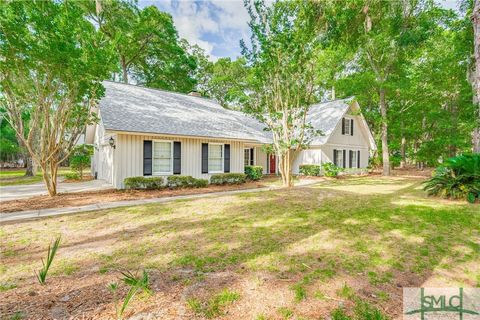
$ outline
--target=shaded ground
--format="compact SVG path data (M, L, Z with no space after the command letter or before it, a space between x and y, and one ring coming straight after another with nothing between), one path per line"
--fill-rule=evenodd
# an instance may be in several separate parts
M374 176L323 182L307 187L258 193L246 193L162 204L117 209L1 225L0 291L0 314L8 318L15 314L26 319L66 319L70 317L86 319L115 319L114 298L106 286L113 281L118 281L118 270L148 271L153 292L151 297L140 296L127 309L127 316L149 313L155 319L202 319L206 317L226 319L315 319L327 317L340 305L344 306L347 314L352 314L355 300L366 301L391 318L401 318L402 286L480 286L480 206L426 197L420 187L420 179L399 177L383 178ZM38 285L33 272L39 269L49 242L61 233L62 243L45 286Z
M35 183L43 181L41 172L37 172L36 176L30 177L25 177L25 169L19 169L15 168L15 169L2 168L0 171L0 186L18 185ZM60 177L67 173L71 172L69 168L60 168L58 173Z
M205 188L172 190L168 189L156 190L143 190L139 191L133 190L118 190L112 189L88 191L61 193L52 198L47 195L35 196L24 199L0 201L0 214L4 213L39 209L73 207L101 203L128 200L168 197L183 195L188 195L223 191L259 188L276 183L277 178L268 178L258 182L249 182L244 184L238 185L221 186L211 185ZM87 183L87 184L96 182L101 180L96 180ZM73 186L79 186L81 183L77 183Z

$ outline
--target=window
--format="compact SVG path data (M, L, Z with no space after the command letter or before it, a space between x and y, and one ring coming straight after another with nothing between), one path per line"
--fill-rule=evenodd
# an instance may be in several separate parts
M208 149L208 169L209 173L218 173L223 172L224 159L223 144L209 144Z
M173 161L172 152L172 142L166 141L153 141L153 174L172 174L172 159Z
M338 167L343 167L343 150L335 150L336 155L335 159L336 157L335 165Z
M344 118L344 122L343 120L344 125L344 129L343 131L345 135L351 135L351 124L352 120L347 118Z
M352 151L350 151L351 155L351 160L350 167L353 168L357 168L357 151L350 150Z
M253 153L254 155L253 148L245 148L244 151L244 166L248 166L249 165L253 166L254 164Z

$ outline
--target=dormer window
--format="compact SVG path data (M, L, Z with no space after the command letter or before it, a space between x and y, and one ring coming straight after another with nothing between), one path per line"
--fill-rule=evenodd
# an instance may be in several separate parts
M353 123L353 119L346 118L342 118L342 134L345 135L349 135L353 136L353 128L354 124Z

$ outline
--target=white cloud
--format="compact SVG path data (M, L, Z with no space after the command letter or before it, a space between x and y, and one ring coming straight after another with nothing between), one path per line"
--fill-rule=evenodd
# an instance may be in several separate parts
M180 37L185 38L189 43L198 45L210 56L212 60L216 60L221 56L228 56L235 57L240 54L239 41L243 38L247 38L249 33L248 24L249 17L242 0L198 1L176 0L158 2L150 1L140 1L139 6L157 5L161 10L169 12L172 16Z

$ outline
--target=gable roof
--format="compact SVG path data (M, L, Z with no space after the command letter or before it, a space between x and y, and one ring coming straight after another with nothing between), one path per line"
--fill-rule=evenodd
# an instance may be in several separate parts
M105 93L99 104L101 119L106 130L158 134L218 138L242 140L263 143L272 143L272 134L264 130L265 126L254 118L241 112L227 109L210 99L115 82L104 81ZM325 135L313 138L312 145L321 145L326 143L342 118L350 107L359 110L358 104L350 98L316 104L311 106L307 115L307 122ZM374 140L362 115L359 115L367 129L369 136L369 142L372 149L376 148Z
M102 83L106 89L105 94L99 104L101 119L106 130L176 135L248 140L264 143L271 142L270 134L262 129L266 127L255 119L240 112L226 109L209 99L131 85L114 82L106 81Z

